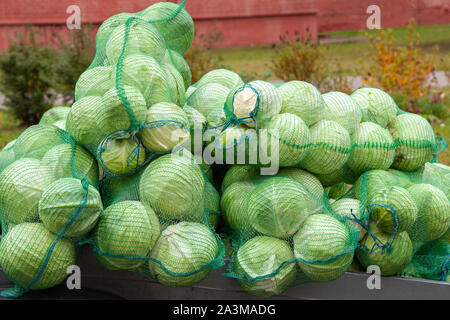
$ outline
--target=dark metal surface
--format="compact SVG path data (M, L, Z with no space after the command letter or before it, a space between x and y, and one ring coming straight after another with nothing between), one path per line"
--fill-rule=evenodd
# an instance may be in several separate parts
M192 287L186 288L170 288L163 286L149 278L134 272L122 271L112 271L105 268L95 259L89 247L85 247L81 252L78 264L81 270L81 290L68 290L64 283L56 288L28 293L23 296L24 299L115 299L119 298L130 299L161 299L210 300L214 299L223 300L242 300L261 299L248 294L240 288L236 280L220 276L226 270L222 269L215 270L202 282ZM309 283L297 286L289 289L281 295L270 299L401 299L450 299L450 283L416 279L408 279L393 277L381 277L381 290L368 290L367 285L368 274L348 272L336 281L321 283ZM11 283L4 274L0 272L0 288L12 287Z

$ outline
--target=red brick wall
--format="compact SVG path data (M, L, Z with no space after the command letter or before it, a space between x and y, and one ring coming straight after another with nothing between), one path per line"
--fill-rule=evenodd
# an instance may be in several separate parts
M317 25L316 16L318 0L212 0L188 0L186 8L195 21L196 35L203 33L214 27L225 35L225 41L220 43L221 46L234 46L254 44L268 44L277 42L280 35L288 31L304 31L308 27L315 38L317 34ZM136 12L144 9L157 1L152 0L24 0L0 0L0 50L7 48L8 36L12 34L12 29L31 23L39 25L44 32L44 37L48 42L51 37L52 32L59 32L66 36L70 31L64 27L67 19L66 8L71 5L77 5L81 8L82 23L92 23L98 25L111 15L121 12Z
M318 15L319 20L318 25L319 31L329 31L346 30L365 29L367 18L370 16L366 12L367 7L371 5L379 5L381 12L381 28L403 26L407 24L410 18L414 17L417 22L421 25L434 24L450 24L450 0L319 0Z
M304 31L307 27L315 37L318 31L327 31L365 28L368 15L365 9L372 4L380 5L382 27L405 26L410 18L414 17L419 24L450 24L450 0L187 0L187 9L195 21L197 35L213 28L222 32L226 40L220 44L224 46L237 46L253 44L270 44L278 41L280 35L288 31ZM82 15L82 23L93 23L98 25L111 15L121 12L135 12L144 9L158 0L0 0L0 52L8 46L8 34L12 35L12 29L31 23L39 25L48 41L55 31L67 36L69 32L64 25L67 18L66 7L75 4L80 7Z

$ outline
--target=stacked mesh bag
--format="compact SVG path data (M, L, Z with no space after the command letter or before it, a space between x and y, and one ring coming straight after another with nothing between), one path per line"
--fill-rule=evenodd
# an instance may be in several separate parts
M67 267L76 263L76 253L81 245L90 244L99 261L109 269L141 272L168 286L190 286L204 279L212 269L223 265L223 245L214 230L219 214L219 195L212 183L211 168L195 163L193 156L182 147L190 138L190 125L188 115L184 110L185 92L191 81L191 73L182 55L192 44L194 29L192 18L184 10L184 0L180 5L168 2L155 4L139 13L121 13L106 20L99 28L96 39L97 53L91 65L80 77L75 88L75 101L71 108L61 107L52 108L43 117L40 124L27 129L15 142L0 153L1 163L0 183L1 187L0 207L3 234L0 249L0 265L17 287L2 293L6 296L18 296L26 291L51 287L63 281L67 275Z
M212 70L191 86L191 73L182 56L192 43L194 28L183 2L179 4L158 3L138 13L122 13L105 20L96 36L97 52L91 66L78 79L73 106L53 108L46 113L39 124L28 129L0 153L0 209L2 225L2 240L0 244L0 265L17 286L2 293L6 296L17 296L28 290L52 287L65 279L67 267L76 262L77 248L88 243L103 266L115 270L131 270L145 274L168 286L192 286L205 278L211 270L222 266L226 242L230 261L225 276L236 278L244 290L259 296L279 295L288 288L309 281L332 281L348 270L363 269L372 264L379 265L383 275L444 279L448 276L449 247L449 168L433 161L446 143L436 137L429 123L419 116L402 112L389 95L378 89L362 88L349 95L339 92L322 93L310 83L294 81L278 86L259 80L246 83L235 73L224 69ZM274 159L281 168L278 172L266 171ZM213 157L215 172L205 159L208 154Z
M77 250L77 243L86 237L94 229L103 210L103 205L98 188L99 181L97 160L81 146L77 145L68 133L52 124L39 124L26 129L13 144L0 153L8 158L1 156L0 181L0 207L2 234L0 245L0 264L3 271L14 283L16 287L0 292L3 297L16 297L29 290L45 289L57 285L67 277L68 267L76 264Z
M231 90L223 110L231 123L220 134L232 129L242 132L252 126L262 128L271 138L266 145L278 143L280 171L274 176L261 175L260 165L234 165L228 170L222 183L221 211L233 244L233 253L227 276L237 278L241 286L250 293L261 296L269 296L279 294L289 287L308 281L328 281L338 278L347 270L363 269L371 265L379 265L383 274L444 279L448 271L449 250L446 233L450 225L450 211L448 197L449 167L434 163L436 154L446 147L445 142L435 136L430 124L421 116L402 112L388 94L375 88L362 88L349 95L339 92L321 94L313 85L299 81L293 81L277 87L263 87L259 80ZM231 148L237 149L241 141L235 137ZM258 147L258 153L271 153ZM251 123L243 123L239 119L250 119Z

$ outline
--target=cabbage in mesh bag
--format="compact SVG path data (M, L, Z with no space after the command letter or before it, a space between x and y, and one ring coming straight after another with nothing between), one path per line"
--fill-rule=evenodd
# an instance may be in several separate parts
M45 229L43 223L20 223L10 229L2 239L0 246L0 262L3 272L17 285L26 290L38 290L52 287L63 281L67 276L67 268L75 264L76 258L75 247L73 243L66 239L57 240L57 235L53 234ZM47 252L51 252L50 257Z
M272 84L264 81L257 80L246 84L235 87L229 92L224 109L227 118L246 119L250 121L246 124L251 127L259 126L257 127L262 127L267 120L281 111L281 97Z
M66 106L57 106L51 108L44 113L41 118L39 124L54 124L61 120L66 120L67 116L70 111L70 107Z
M3 297L17 297L27 291L47 288L57 285L67 276L67 268L75 263L76 258L75 241L82 240L95 225L102 208L102 202L99 194L86 174L90 171L89 157L86 162L75 160L76 155L80 157L80 150L68 133L50 125L40 125L31 128L19 137L21 152L27 150L34 155L45 153L43 159L48 162L47 153L54 154L56 158L47 164L40 160L28 157L27 152L2 171L0 175L0 209L2 228L2 241L0 245L0 265L16 286L0 292ZM55 145L50 144L50 148L45 144L46 140L38 141L36 136L44 137L42 131L48 135ZM59 149L61 154L54 151ZM80 171L76 165L80 165ZM60 144L55 143L59 140Z
M385 92L376 88L361 88L351 93L351 98L354 99L360 108L362 113L362 121L375 123L385 128L392 122L393 122L398 112L398 108L394 100Z
M157 217L154 211L149 207L137 201L122 201L114 204L105 209L100 215L99 222L93 234L94 250L100 262L104 265L111 269L122 269L124 270L135 269L146 262L145 258L153 248L160 234L160 225Z
M204 85L211 83L216 83L226 87L230 90L237 86L245 84L237 73L226 69L216 69L211 71L210 71L203 75L199 81L195 85L196 88L200 88Z
M203 213L199 208L202 202L202 198L205 186L205 180L200 166L195 163L191 157L187 157L174 154L169 154L161 157L155 160L148 165L142 175L139 188L140 198L143 203L150 206L161 218L172 220L183 219L181 220L200 221Z
M350 96L344 93L340 92L330 92L323 95L323 97L326 106L324 112L323 119L330 120L334 121L340 124L348 131L350 135L353 135L356 130L361 122L362 116L361 111L359 107Z
M246 291L257 296L266 297L280 294L291 286L296 276L296 269L292 250L286 241L275 238L264 236L257 236L246 242L238 251L235 258L237 273L242 275L242 279L238 279L240 286Z
M185 287L194 285L204 279L212 269L219 253L219 246L218 241L212 231L206 226L202 224L193 222L182 222L167 227L162 233L150 254L151 259L148 263L151 276L164 285L174 287Z
M312 138L311 139L312 144L301 163L302 167L313 173L320 174L329 174L343 167L350 155L351 139L347 130L337 122L329 120L322 120L310 128Z
M291 81L282 85L277 89L282 101L281 113L290 113L299 116L309 126L313 125L323 118L323 114L326 106L323 98L318 89L311 84L301 81Z

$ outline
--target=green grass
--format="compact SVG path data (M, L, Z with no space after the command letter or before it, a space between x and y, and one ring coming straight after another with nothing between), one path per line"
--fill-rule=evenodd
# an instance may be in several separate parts
M7 143L17 138L20 134L25 128L19 125L19 122L14 119L11 115L3 110L0 110L0 150L4 148Z
M230 67L230 69L238 73L245 70L249 73L255 73L260 77L270 70L272 57L276 54L274 46L248 46L250 47L226 48L213 49L213 54L221 56L224 64ZM347 75L357 75L361 74L361 63L365 64L364 60L369 60L368 56L373 52L368 41L363 42L324 44L327 59L338 60ZM450 70L450 25L439 26L418 26L417 29L421 39L421 47L428 56L432 55L434 45L438 45L440 49L436 56L437 70ZM393 28L393 36L402 44L406 43L407 35L407 27ZM326 34L328 37L333 37L363 36L363 31L341 31ZM273 74L270 80L277 79Z

